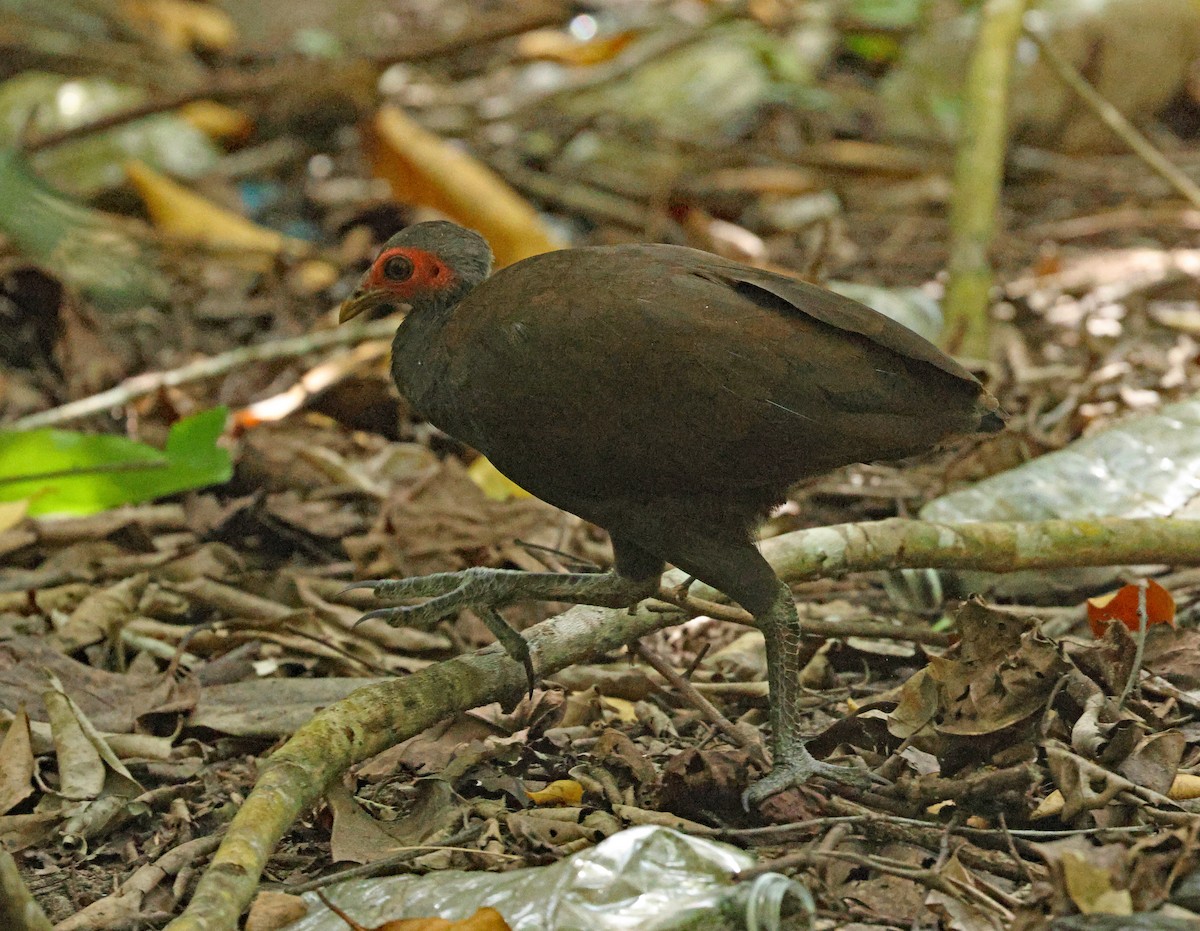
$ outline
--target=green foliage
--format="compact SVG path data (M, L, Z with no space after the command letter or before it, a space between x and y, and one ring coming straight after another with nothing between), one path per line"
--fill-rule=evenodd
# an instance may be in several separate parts
M87 207L56 192L38 178L20 152L0 147L0 231L26 257L36 260L65 283L80 290L100 309L121 310L165 301L169 293L168 283L156 265L156 250L137 233L129 221Z
M849 8L856 19L875 26L896 29L912 28L918 24L925 5L925 0L853 0Z
M926 0L852 0L850 7L853 16L861 22L880 29L903 30L917 28ZM851 33L844 37L845 48L852 54L865 61L879 63L892 62L898 58L903 47L901 39L896 36L879 33Z
M233 473L229 452L217 445L228 415L227 408L214 408L181 420L170 429L165 451L117 436L89 434L50 429L21 432L0 432L0 501L29 500L29 514L89 514L122 505L148 501L175 493L227 481Z

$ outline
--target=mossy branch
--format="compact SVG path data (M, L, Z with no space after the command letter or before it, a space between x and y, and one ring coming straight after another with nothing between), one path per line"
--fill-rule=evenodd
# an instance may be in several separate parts
M312 805L347 768L449 717L490 702L516 700L526 690L525 669L494 646L435 665L410 676L364 687L317 715L266 761L255 787L228 828L228 832L184 913L167 927L167 931L232 931L254 894L259 877L278 841L302 812ZM993 572L1085 566L1161 563L1200 565L1200 520L1153 519L950 524L894 519L800 531L765 541L762 550L781 577L791 581L858 571L907 568L968 569ZM526 631L538 670L543 676L611 650L680 621L679 613L655 611L644 604L632 612L576 606ZM691 589L698 597L717 598L719 594L699 583ZM681 584L683 576L676 571L664 577L667 584Z
M990 256L995 233L1007 138L1009 88L1013 61L1028 0L989 0L982 8L978 34L963 90L961 105L961 120L950 214L949 276L944 302L947 340L953 350L974 358L987 358L989 346L988 306L993 277Z

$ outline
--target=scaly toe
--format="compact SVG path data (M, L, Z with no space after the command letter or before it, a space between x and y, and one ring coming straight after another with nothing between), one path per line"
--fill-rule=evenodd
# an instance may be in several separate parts
M805 785L815 776L829 781L859 788L866 788L886 781L875 774L865 770L831 764L815 759L805 751L802 757L781 762L773 767L768 774L747 788L741 797L744 810L750 811L752 806L756 807L773 795L791 788Z

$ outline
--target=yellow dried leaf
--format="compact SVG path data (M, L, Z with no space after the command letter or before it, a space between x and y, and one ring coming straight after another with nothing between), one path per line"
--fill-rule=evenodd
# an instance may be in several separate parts
M191 0L125 0L124 8L127 17L144 28L168 47L183 51L195 46L216 51L228 50L238 39L237 30L232 18L216 6Z
M1082 914L1131 915L1133 910L1131 893L1127 890L1113 888L1111 875L1107 869L1072 850L1064 855L1061 861L1066 891Z
M200 196L138 161L131 161L124 166L130 181L143 201L155 227L162 232L179 239L196 241L220 249L259 254L250 258L261 262L263 257L285 252L298 253L308 251L307 244L260 226L243 217Z
M624 49L637 37L637 33L631 30L622 31L611 35L584 40L578 39L565 31L553 29L538 29L523 34L518 41L517 52L519 57L535 60L547 60L569 65L584 66L598 64L612 59Z
M471 463L467 470L468 477L480 488L489 499L500 501L529 498L533 496L501 473L486 457L481 456Z
M602 695L599 700L602 707L614 713L619 721L632 724L637 722L637 715L634 703L629 700Z
M1060 790L1055 789L1046 796L1038 805L1031 815L1031 820L1038 820L1056 816L1062 812L1064 805L1064 798Z
M9 502L0 502L0 533L8 530L20 523L26 516L29 504L28 498Z
M534 208L490 168L422 127L398 108L385 105L365 129L364 139L374 173L388 182L397 200L436 209L456 222L480 232L492 246L498 267L558 248Z
M253 128L253 123L250 117L241 111L216 101L200 100L185 105L179 109L178 113L185 121L210 137L219 140L241 140L249 136Z
M311 259L300 263L289 273L289 282L296 293L305 296L313 295L330 287L337 281L339 274L339 269L331 262L319 259Z
M1178 773L1174 778L1172 785L1169 790L1168 795L1173 800L1182 801L1200 798L1200 776L1188 773Z
M577 805L581 802L583 795L583 786L574 780L557 780L547 785L544 789L527 793L530 800L538 805Z
M374 928L369 928L359 923L318 889L317 896L331 911L343 920L352 931L511 931L510 927L498 911L489 907L482 908L466 919L455 921L439 918L424 918L398 919L386 922Z

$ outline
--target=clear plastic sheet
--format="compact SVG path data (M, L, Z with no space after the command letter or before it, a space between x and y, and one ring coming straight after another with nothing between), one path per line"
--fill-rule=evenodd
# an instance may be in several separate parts
M1200 397L1166 406L1157 412L1131 416L1102 431L1025 464L929 502L919 513L923 519L940 522L1040 520L1052 518L1133 517L1175 516L1200 518ZM1111 568L1055 571L1052 576L1039 572L1021 572L1001 576L979 573L959 573L954 588L1012 596L1049 596L1063 590L1080 591L1105 585L1117 574ZM913 604L913 591L937 582L931 570L910 571L891 577L888 592Z
M794 911L812 916L813 902L804 886L779 874L766 874L745 885L733 882L733 874L754 864L753 857L733 847L664 828L644 826L623 830L593 847L549 866L525 868L503 873L442 871L419 877L402 876L347 881L328 888L327 895L363 926L372 927L403 917L467 918L481 907L496 907L515 931L673 931L677 929L743 929L767 931L779 927L784 903L791 897ZM309 915L288 927L288 931L344 931L345 925L310 893L306 897L312 909Z

